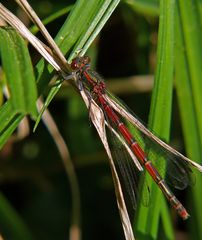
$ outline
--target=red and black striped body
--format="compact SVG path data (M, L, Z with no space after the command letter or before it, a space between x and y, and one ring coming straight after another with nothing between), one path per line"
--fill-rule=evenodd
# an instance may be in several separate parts
M92 96L96 96L96 102L100 105L107 116L110 120L116 127L124 139L141 164L147 171L159 187L169 201L171 205L178 213L183 219L188 219L189 215L186 210L180 202L175 196L170 189L155 167L149 159L148 161L146 154L140 146L136 141L133 136L128 129L116 112L109 104L105 98L105 84L101 77L96 73L90 70L89 62L89 58L82 57L85 59L82 62L82 58L76 58L73 62L72 66L73 70L78 71L80 80L84 82L84 87L86 84L92 93Z

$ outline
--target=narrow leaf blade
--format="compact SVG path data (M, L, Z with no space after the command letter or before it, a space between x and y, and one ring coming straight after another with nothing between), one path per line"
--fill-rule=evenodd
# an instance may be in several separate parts
M24 40L17 32L10 28L0 28L0 38L1 54L3 66L6 76L11 97L11 101L15 110L22 113L31 114L32 117L36 117L36 105L37 93L35 80L32 65L27 47Z

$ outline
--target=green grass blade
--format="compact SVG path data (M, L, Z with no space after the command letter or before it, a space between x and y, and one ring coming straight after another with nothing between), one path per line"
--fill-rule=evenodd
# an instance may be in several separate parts
M10 121L8 126L1 132L0 133L0 149L2 148L7 141L11 135L15 130L18 126L20 122L23 118L24 117L23 114L18 114L16 115L15 115L13 119Z
M201 40L201 33L195 29L200 29L199 15L194 1L186 2L184 7L183 2L178 1L176 28L176 57L175 61L176 67L176 89L179 103L180 115L181 115L183 132L185 141L186 151L189 157L202 164L202 152L201 148L202 144L201 137L202 128L200 120L201 118L200 113L198 110L201 106L202 98L200 93L202 89L201 84L201 70L200 63L198 61L202 50L201 44L195 44ZM193 189L193 193L190 197L193 210L191 213L190 224L193 239L202 239L201 218L200 214L202 193L201 192L202 176L200 173L196 175L196 184ZM184 12L186 7L186 13ZM188 35L191 35L191 39Z
M171 114L172 94L172 90L173 70L174 66L173 61L174 39L174 18L175 0L170 1L168 0L166 1L161 1L160 6L160 18L159 29L157 59L157 68L155 76L155 81L152 96L151 108L149 122L150 129L151 129L162 138L166 140L169 140L170 124ZM160 216L162 216L163 226L165 234L166 234L165 239L173 239L172 226L168 212L162 209L166 208L165 199L160 191L150 177L146 177L150 186L151 190L151 207L147 208L140 205L135 224L136 230L139 236L145 236L141 239L158 239ZM160 159L156 155L159 168L165 171L165 166ZM146 187L143 191L147 191Z
M16 110L13 107L13 105L11 101L9 99L5 104L0 107L0 145L0 150L9 138L10 136L17 127L19 123L22 119L24 115L22 114L17 114Z
M73 7L73 5L70 5L54 13L46 18L42 21L45 26L59 18L63 16L69 12L70 12ZM39 31L38 27L35 25L31 27L30 30L34 35Z
M30 232L22 221L22 220L18 215L17 213L12 207L3 195L3 194L0 193L0 216L1 233L5 240L6 239L25 240L32 240L34 239L31 234Z
M184 35L184 39L186 47L187 60L189 65L189 69L191 78L191 85L193 93L193 96L196 114L198 124L202 122L202 110L201 105L202 99L201 95L202 83L201 79L202 73L202 62L201 47L202 35L201 31L197 31L201 27L199 18L199 14L195 0L192 0L185 3L184 1L179 1L180 13ZM202 128L200 128L200 137L202 143Z
M159 1L157 0L125 0L124 2L132 9L135 11L140 13L144 15L159 16Z
M94 0L88 1L88 8L86 8L86 1L82 0L77 2L57 36L56 41L63 53L67 53L77 42L76 48L80 47L88 41L88 45L92 42L119 2L114 0L106 1L96 1ZM13 44L20 45L23 51L21 56L19 58L20 49L14 49L13 47L9 53L8 48L2 47L2 59L5 55L4 64L6 69L4 70L9 73L7 77L10 87L12 96L11 100L13 104L13 109L19 112L30 113L34 116L36 115L35 107L33 104L36 95L35 86L27 85L34 82L32 80L28 81L26 61L24 66L22 61L23 61L26 54L23 44L24 42L19 36L15 36L15 32L11 30L7 31L1 28L1 42L2 40L1 46L13 45L9 44L3 44L6 38L9 41L15 41ZM42 60L36 65L36 70L38 81L38 86L40 94L46 88L49 81L53 75L53 68ZM60 88L58 87L57 89L51 92L47 99L48 99L48 104ZM26 77L22 79L20 78L23 73ZM10 66L14 68L9 71L7 70ZM16 59L16 61L11 61L11 59ZM33 76L30 72L30 78ZM14 62L16 64L9 65ZM16 76L12 76L14 72ZM20 65L17 64L19 61Z
M88 48L101 30L113 12L117 6L120 1L118 0L114 0L112 1L105 1L99 9L97 8L96 14L93 21L92 22L90 27L89 25L88 31L85 33L86 37L87 41L86 42L85 41L85 36L82 36L82 41L80 42L78 42L78 47L76 45L76 49L78 49L83 44L82 51L85 53ZM83 43L84 41L85 43L84 46Z
M115 0L99 1L92 0L88 1L88 7L86 7L86 1L82 0L76 2L75 6L71 12L63 26L57 36L55 40L64 54L65 54L73 48L72 54L67 58L70 59L75 56L75 50L81 49L85 52L86 50L101 30L106 22L109 18L119 2L119 0ZM39 73L38 83L39 81L39 89L43 89L47 84L47 80L50 80L50 75L53 69L47 69L45 72L49 74L44 74L44 67L48 66L42 61L36 66ZM44 111L46 107L57 93L61 87L58 87L53 90L55 91L50 91L42 111ZM36 129L42 114L41 113L34 128ZM39 74L43 72L43 76Z
M101 9L104 9L106 5L106 2L109 2L108 5L114 4L114 10L116 5L119 1L115 0L107 1L101 1L89 0L87 6L85 0L80 0L75 3L75 5L67 18L61 29L58 33L55 39L56 42L60 48L62 52L66 55L70 53L75 54L74 50L76 45L76 49L82 48L85 43L93 32L94 31L92 27L92 22L94 22L94 18L96 19L97 23L102 21L101 17L105 13L104 11L100 17L101 18L96 18L96 14L100 14ZM50 73L52 73L53 69L49 67L41 61L37 65L38 81L40 94L44 90L51 78ZM103 22L107 22L107 18L104 18ZM84 34L88 31L88 35ZM107 15L110 16L111 12ZM92 37L91 42L94 40ZM102 24L99 30L101 30ZM94 38L97 36L94 34Z
M110 16L112 12L120 1L118 0L109 0L103 1L89 0L87 6L85 0L80 0L76 2L75 6L68 17L61 30L58 34L55 40L61 48L62 52L66 54L73 47L72 55L68 58L75 56L75 50L82 49L85 44L88 40L91 35L95 36L91 40L91 44L96 36L96 34L93 35L94 31L98 34ZM99 23L99 28L97 29L96 27ZM106 11L108 18L105 15ZM112 11L108 11L109 8ZM110 7L113 6L113 8Z
M36 103L37 95L35 78L34 77L32 65L27 47L24 40L20 37L18 33L10 28L0 28L0 46L3 68L6 78L11 96L9 100L1 106L0 111L0 148L2 147L16 128L21 120L26 114L30 114L34 119L37 115L36 108Z
M5 104L0 107L0 132L4 131L2 130L4 129L8 126L10 121L12 121L12 120L17 113L13 108L12 103L9 99Z
M36 102L37 96L36 85L31 61L27 47L24 40L17 32L9 28L4 29L0 27L0 39L1 53L3 68L5 72L8 85L10 91L11 99L13 106L15 110L22 113L31 114L32 117L36 117Z
M51 89L48 95L42 108L43 109L41 109L36 121L34 126L33 131L35 131L41 119L44 112L48 107L50 103L59 90L62 84L61 80L57 80L59 81L56 81L55 86L51 88Z
M3 103L3 94L4 80L4 75L3 75L1 80L0 83L0 107Z

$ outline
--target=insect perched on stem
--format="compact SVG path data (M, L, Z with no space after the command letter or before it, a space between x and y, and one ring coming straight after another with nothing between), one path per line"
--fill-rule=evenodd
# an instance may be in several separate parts
M43 44L25 27L23 23L0 3L0 16L13 27L38 50L41 55L50 63L64 80L75 79L74 86L75 84L89 110L89 115L102 141L108 155L114 183L118 206L126 239L134 240L132 228L128 214L123 192L118 173L122 173L129 191L135 193L136 191L133 179L131 179L133 172L126 165L129 160L131 166L135 166L137 170L142 171L145 169L156 183L168 200L172 206L183 219L187 219L189 215L186 210L172 192L165 181L162 177L150 158L150 154L147 154L147 140L145 143L146 149L141 142L146 138L152 143L151 147L153 146L164 149L168 153L166 159L169 164L171 164L173 172L169 172L171 183L174 187L183 189L188 185L189 175L189 170L192 166L202 172L202 166L194 162L177 151L164 142L147 129L132 113L110 93L106 89L105 83L98 73L97 73L90 68L90 59L86 56L77 57L73 59L71 65L69 65L60 50L43 25L32 8L31 8L26 0L17 0L18 4L24 9L32 21L37 25L50 46ZM114 139L114 142L120 145L126 154L127 159L117 154L113 155L108 143L108 138L106 127ZM133 134L124 122L129 122L139 134L144 136L139 143L138 137ZM121 171L117 169L117 164L114 160L114 155ZM132 197L136 197L134 193Z
M188 168L189 170L190 165L197 166L201 171L201 167L197 165L176 151L156 137L147 129L134 117L120 104L118 100L111 97L112 95L107 90L104 82L98 73L94 71L90 68L90 59L87 55L83 57L78 57L74 59L71 64L72 69L76 75L76 78L78 82L79 88L84 90L89 99L90 103L92 98L103 111L107 125L111 131L116 132L116 136L118 135L119 139L123 139L125 146L129 147L130 151L131 159L133 159L136 166L141 170L142 170L141 166L144 167L159 187L170 203L171 205L184 220L190 217L186 210L172 192L158 171L140 145L137 140L129 130L121 118L128 116L130 122L148 137L157 143L161 148L163 147L176 157L178 157L178 162L174 161L172 157L171 159L176 168L173 171L174 177L178 181L185 181L189 179L189 177L184 175L189 174ZM183 178L181 179L182 176L176 176L177 173L181 175L183 174ZM120 161L125 161L119 155ZM186 164L180 164L183 159ZM185 185L188 183L180 183L181 185Z

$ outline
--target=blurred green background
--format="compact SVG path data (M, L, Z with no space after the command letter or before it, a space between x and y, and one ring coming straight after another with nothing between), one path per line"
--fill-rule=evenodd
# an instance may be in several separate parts
M20 239L69 239L69 229L72 218L72 212L71 193L68 179L55 143L42 122L39 125L35 133L31 133L35 123L29 119L30 133L24 140L14 141L11 137L0 152L0 185L1 189L0 202L0 232L5 240ZM143 122L148 123L148 118L151 98L153 78L156 68L158 39L159 9L159 4L158 0L142 1L121 1L99 34L88 49L88 53L92 58L92 65L104 78L109 89L123 100ZM123 233L115 197L113 183L106 153L96 132L89 120L88 111L78 94L71 87L63 86L50 105L49 109L69 149L78 179L80 193L81 211L80 209L82 240L124 239ZM171 144L185 154L185 150L180 117L179 106L175 89L174 88L172 108ZM35 1L28 1L42 20L68 6L73 6L74 2L65 0L55 1L51 0ZM174 235L174 239L201 239L199 234L196 238L190 237L194 230L187 227L187 223L180 220L172 213L172 223ZM68 12L46 25L51 35L55 37L65 20ZM31 27L30 21L22 11L11 1L1 1L29 27ZM34 66L41 57L33 48L29 47ZM177 195L187 207L188 203L188 191L183 191ZM161 227L161 222L159 222L158 239L167 239ZM200 17L201 2L196 0L197 12ZM38 38L42 39L41 34L37 33Z

